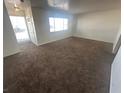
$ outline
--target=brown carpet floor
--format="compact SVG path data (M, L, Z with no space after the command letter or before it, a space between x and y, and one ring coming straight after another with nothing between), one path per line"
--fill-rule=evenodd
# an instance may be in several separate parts
M112 61L114 57L114 55L110 52L112 48L112 44L96 41L85 39L78 38L74 37L70 37L65 39L46 44L42 45L38 47L29 42L29 43L22 44L21 51L21 52L15 55L4 58L4 88L6 92L4 93L109 93L110 72L111 66Z

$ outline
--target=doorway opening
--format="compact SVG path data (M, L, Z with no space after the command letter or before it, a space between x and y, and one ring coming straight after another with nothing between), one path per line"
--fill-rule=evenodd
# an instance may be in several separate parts
M10 19L15 33L16 37L18 43L26 42L30 40L29 37L29 36L26 24L25 19L23 16L10 16Z

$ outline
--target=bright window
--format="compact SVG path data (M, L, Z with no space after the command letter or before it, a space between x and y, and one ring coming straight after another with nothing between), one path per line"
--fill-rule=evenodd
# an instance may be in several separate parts
M68 30L68 19L66 18L58 18L50 17L49 20L50 28L50 32L54 32L61 31Z
M20 16L10 16L10 19L15 33L17 41L19 42L28 41L29 39L29 37L26 24L25 22L25 18Z

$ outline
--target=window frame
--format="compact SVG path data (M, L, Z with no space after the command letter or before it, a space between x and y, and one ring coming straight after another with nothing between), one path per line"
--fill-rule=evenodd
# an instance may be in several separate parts
M50 32L56 32L67 31L69 29L69 25L68 22L69 24L69 19L66 17L60 17L50 16L49 19ZM63 20L62 27L64 29L60 30L56 30L56 26L57 27L55 23L55 19L59 19ZM51 31L51 25L50 18L52 20L53 18L54 22L53 20L54 24L53 22L53 29L55 30ZM65 26L63 25L65 25L65 21L64 20L68 21L67 22L66 25L67 23L66 27L67 26L65 30Z

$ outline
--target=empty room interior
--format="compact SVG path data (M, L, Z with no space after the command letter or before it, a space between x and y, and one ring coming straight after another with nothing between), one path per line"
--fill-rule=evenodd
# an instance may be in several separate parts
M121 93L121 55L121 0L4 0L3 5L3 47L4 65L3 93Z

